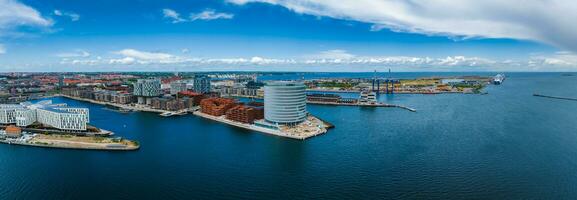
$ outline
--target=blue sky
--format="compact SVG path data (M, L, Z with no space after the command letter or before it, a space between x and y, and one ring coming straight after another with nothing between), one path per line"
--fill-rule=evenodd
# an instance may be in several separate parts
M494 0L479 3L471 0L456 1L436 0L427 1L419 0L254 0L106 0L92 1L42 0L0 0L0 71L223 71L367 71L392 69L396 71L575 71L577 67L575 28L570 23L577 15L569 11L577 5L569 0L546 0L521 6L518 2L504 3ZM552 4L543 10L543 2ZM548 28L546 33L540 30Z

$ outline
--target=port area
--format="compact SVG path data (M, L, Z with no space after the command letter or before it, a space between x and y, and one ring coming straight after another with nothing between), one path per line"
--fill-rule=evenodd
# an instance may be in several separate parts
M394 107L404 109L412 112L416 112L417 111L416 109L405 106L393 104L379 103L381 102L373 103L353 103L335 102L331 102L311 101L307 101L307 104L319 105L323 105L342 106L350 106L369 107Z
M458 76L436 77L426 77L410 79L400 79L379 77L376 73L373 78L331 78L307 80L305 83L308 87L307 92L329 92L352 93L356 93L369 90L382 94L422 94L426 95L433 94L443 94L447 93L452 94L458 93L463 94L481 94L483 89L488 85L492 83L497 85L503 82L505 76L501 74L495 77L485 76Z
M140 148L139 142L124 139L122 138L114 138L91 136L61 135L63 134L40 134L24 133L20 136L16 137L10 137L0 131L0 143L15 145L32 146L36 147L68 149L91 150L121 151L127 151L136 150Z
M309 115L305 121L295 126L290 126L280 125L275 128L271 127L267 127L256 125L257 124L263 124L264 122L259 121L255 121L255 124L250 124L233 121L228 119L224 116L215 116L203 113L199 111L195 111L193 114L207 119L223 123L237 127L255 131L263 133L282 137L294 139L303 140L319 135L326 133L328 129L334 127L332 124L327 123L320 119L314 116Z

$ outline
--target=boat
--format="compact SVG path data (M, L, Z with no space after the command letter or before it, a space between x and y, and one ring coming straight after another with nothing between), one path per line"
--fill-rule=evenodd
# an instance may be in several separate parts
M493 84L498 85L502 84L502 83L505 79L506 78L504 74L497 74L493 79Z

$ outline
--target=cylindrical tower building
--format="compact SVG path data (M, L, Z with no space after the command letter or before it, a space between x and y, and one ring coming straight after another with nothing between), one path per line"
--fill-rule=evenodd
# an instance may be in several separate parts
M300 82L279 81L277 82L268 83L264 88L264 110L265 120L272 123L279 124L294 125L306 120L307 113L306 108L306 95L305 90L306 88L304 84Z

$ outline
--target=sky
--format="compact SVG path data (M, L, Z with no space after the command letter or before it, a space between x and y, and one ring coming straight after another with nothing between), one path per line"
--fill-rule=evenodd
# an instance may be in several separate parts
M570 0L382 0L99 0L0 0L0 72L39 71L298 71L353 72L385 71L389 69L400 72L423 71L577 71L577 11L577 1Z

